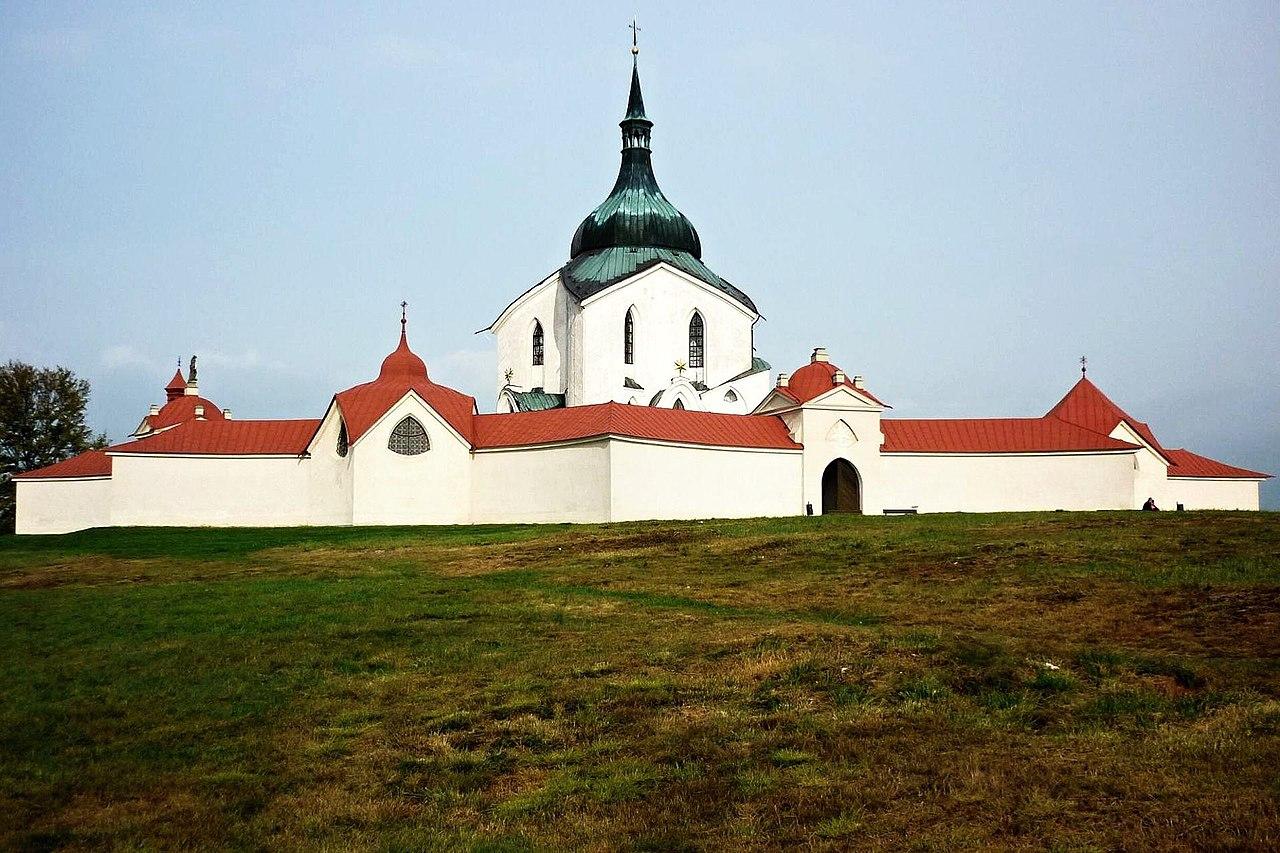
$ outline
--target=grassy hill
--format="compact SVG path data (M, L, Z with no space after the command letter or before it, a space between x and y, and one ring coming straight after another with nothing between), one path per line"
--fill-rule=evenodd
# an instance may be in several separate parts
M0 542L0 846L485 848L674 848L1050 846L1055 848L1274 847L1280 843L1280 515L1094 513L424 529L122 530Z

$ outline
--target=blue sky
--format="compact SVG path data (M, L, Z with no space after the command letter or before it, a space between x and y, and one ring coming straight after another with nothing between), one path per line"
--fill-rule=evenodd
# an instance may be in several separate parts
M517 294L564 262L574 227L605 196L615 176L630 60L627 22L639 15L646 102L654 127L655 168L667 196L698 225L708 265L750 293L763 312L756 348L778 368L793 369L819 344L906 417L1041 415L1069 388L1086 353L1093 380L1168 444L1280 474L1280 7L1275 4L832 4L793 9L775 4L350 4L4 4L0 11L0 357L66 365L93 381L92 423L119 440L161 394L178 356L202 355L202 391L240 417L319 417L332 392L370 378L395 340L400 299L411 302L411 340L436 377L493 406L493 342L476 334ZM1264 486L1267 504L1280 507L1280 485Z

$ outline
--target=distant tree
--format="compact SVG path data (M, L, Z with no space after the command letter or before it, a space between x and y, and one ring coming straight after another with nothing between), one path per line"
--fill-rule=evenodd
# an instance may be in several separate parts
M85 422L84 415L90 392L89 383L64 367L38 368L28 364L12 360L0 367L0 532L11 532L14 526L15 490L13 475L56 463L89 449L106 446L106 435L93 433Z

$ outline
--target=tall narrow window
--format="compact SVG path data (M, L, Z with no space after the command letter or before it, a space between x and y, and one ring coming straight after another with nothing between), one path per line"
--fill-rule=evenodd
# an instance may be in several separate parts
M535 320L535 324L532 339L532 365L537 366L544 364L544 339L543 328L540 321Z
M410 456L425 453L430 447L428 436L422 424L415 418L411 416L406 416L394 427L388 442L388 447L392 452L402 455Z
M340 429L336 445L336 451L339 457L347 457L349 449L349 438L345 423L340 421Z
M695 312L689 324L689 347L688 368L703 368L705 348L704 343L704 323L700 314Z
M624 322L624 363L629 365L634 363L634 320L632 311L628 309Z

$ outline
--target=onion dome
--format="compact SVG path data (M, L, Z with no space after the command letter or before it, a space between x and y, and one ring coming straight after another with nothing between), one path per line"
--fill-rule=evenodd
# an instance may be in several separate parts
M402 330L397 348L383 360L378 376L378 380L401 380L428 379L425 362L411 350L407 342L407 336L402 322Z
M692 223L669 202L659 187L652 170L650 142L652 123L645 115L637 65L633 60L633 71L626 115L620 123L623 144L621 165L617 180L610 194L579 226L571 242L570 257L576 258L585 253L610 248L648 247L686 252L696 259L701 257L700 239Z

